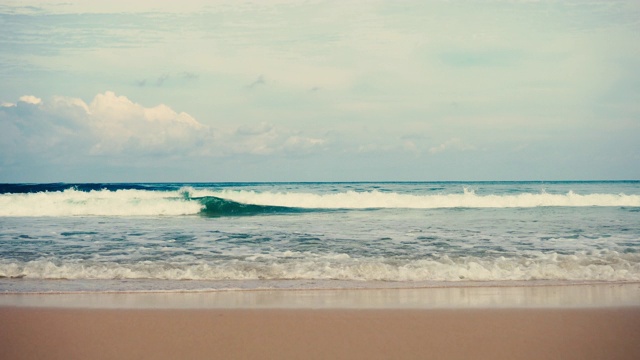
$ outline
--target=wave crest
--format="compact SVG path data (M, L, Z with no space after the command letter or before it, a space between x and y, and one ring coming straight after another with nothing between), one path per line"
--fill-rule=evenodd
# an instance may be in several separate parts
M132 189L80 191L72 188L61 191L11 194L0 194L0 216L152 216L165 215L169 216L202 214L208 216L225 216L300 212L336 209L375 209L394 208L403 209L472 208L520 208L543 207L578 207L595 206L640 208L640 195L610 194L592 194L580 195L571 191L565 194L531 193L524 193L512 195L479 195L466 188L462 194L431 194L421 195L374 191L361 192L351 191L327 194L289 192L283 193L236 190L197 190L186 186L176 191L165 191Z
M594 194L580 195L571 191L566 194L530 193L524 193L512 195L477 195L474 191L465 188L463 194L436 194L422 195L391 193L377 191L359 192L351 191L332 194L295 193L283 193L225 190L217 192L203 191L203 195L208 195L247 204L278 206L294 208L319 209L367 209L390 208L424 209L447 208L522 208L551 206L574 207L597 206L617 206L640 207L640 195L610 194Z
M181 215L198 214L204 206L200 203L181 197L175 192L171 193L156 191L134 190L117 190L113 191L105 190L80 191L75 189L67 189L63 191L16 194L0 194L0 216L90 216L94 215L105 216L145 216L168 215Z

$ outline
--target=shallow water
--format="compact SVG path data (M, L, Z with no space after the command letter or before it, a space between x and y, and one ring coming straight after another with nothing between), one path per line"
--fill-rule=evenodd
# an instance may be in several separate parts
M241 184L98 184L0 185L0 292L75 291L113 291L245 288L272 288L292 286L304 288L366 286L379 287L381 282L409 288L417 284L475 282L621 282L640 281L640 182L505 182L497 183L313 183Z

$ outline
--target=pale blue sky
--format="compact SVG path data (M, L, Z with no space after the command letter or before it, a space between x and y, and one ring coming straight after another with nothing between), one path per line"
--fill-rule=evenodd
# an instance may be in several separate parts
M0 148L0 182L107 181L275 181L640 179L640 3L636 1L547 0L427 1L257 1L253 2L185 0L179 2L139 1L0 1Z

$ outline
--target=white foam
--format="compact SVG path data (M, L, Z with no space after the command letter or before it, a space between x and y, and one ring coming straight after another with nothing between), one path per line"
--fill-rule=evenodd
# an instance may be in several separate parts
M0 216L66 216L89 215L118 216L186 215L199 213L203 206L199 202L186 200L177 192L166 192L135 190L118 190L114 191L104 190L84 192L73 189L68 189L63 191L53 192L44 192L21 194L0 194Z
M21 194L0 194L0 216L84 216L88 215L119 216L189 215L199 213L203 208L203 204L189 197L213 196L246 204L265 205L314 209L352 209L385 208L427 209L438 208L522 208L544 206L585 207L587 206L617 206L640 207L640 195L610 194L589 194L581 195L570 191L566 194L528 193L513 195L478 195L472 191L465 189L463 193L438 195L419 195L379 192L380 191L357 192L351 191L332 194L322 194L289 192L283 193L236 190L195 190L189 187L174 191L118 190L114 191L102 190L85 192L72 189L55 192L44 192Z
M310 256L293 259L253 259L206 263L144 262L129 264L84 262L80 261L62 262L47 260L38 260L26 262L0 261L0 277L21 277L33 279L147 279L170 280L280 280L288 279L307 280L420 281L509 281L542 280L603 281L640 281L640 254L622 254L611 250L597 253L567 255L538 253L527 257L507 258L502 257L493 259L472 257L427 259L398 262L372 258L364 259L355 259L348 256L330 255L322 257Z
M284 193L227 190L219 191L193 191L194 196L214 196L243 203L303 208L330 209L401 208L427 209L432 208L523 208L545 206L583 207L588 206L623 206L636 207L640 206L640 195L610 194L593 194L581 195L571 192L564 194L532 193L525 193L514 195L478 195L472 190L464 189L463 193L459 194L433 195L421 195L390 193L376 191L360 192L350 191L336 194Z

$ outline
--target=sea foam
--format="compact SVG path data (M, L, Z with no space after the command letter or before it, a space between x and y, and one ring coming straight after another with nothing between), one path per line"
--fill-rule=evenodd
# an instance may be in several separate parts
M201 196L210 195L242 203L288 207L325 209L410 208L418 209L441 208L521 208L547 206L579 207L588 206L623 206L636 207L640 206L640 195L610 194L592 194L580 195L571 191L566 194L530 193L524 193L513 195L478 195L473 191L465 188L462 194L444 194L422 195L391 193L376 191L359 192L351 191L333 194L291 193L281 193L225 190L217 192L211 191L194 191L195 196Z
M85 192L72 189L67 189L63 191L16 194L0 194L0 216L68 216L91 215L116 216L142 216L198 214L204 206L197 202L187 200L177 192L172 193L156 191L132 190L118 190L114 191L102 190Z
M215 203L223 212L215 212L217 216L232 215L238 208L230 205L238 204L277 207L288 209L375 209L392 208L403 209L472 208L520 208L543 207L582 207L593 206L640 207L640 195L610 194L578 194L571 191L565 194L531 193L523 193L511 195L478 195L474 191L465 189L462 193L452 194L405 194L375 191L348 191L339 193L325 194L290 192L262 192L238 190L195 190L191 188L184 188L177 191L123 190L102 190L82 191L71 189L60 191L0 195L0 216L80 216L84 215L113 216L151 216L162 215L169 216L198 214L206 210L207 204ZM247 213L266 213L257 208ZM229 215L223 211L230 207ZM284 209L271 209L277 212Z
M447 256L427 259L398 261L372 258L356 259L340 254L322 258L274 259L267 261L258 258L219 262L181 263L160 261L127 263L79 261L65 261L46 259L25 262L0 260L0 277L36 279L145 279L168 280L298 280L421 281L515 281L538 280L607 281L640 281L640 254L625 254L612 251L601 252L566 255L555 253L538 253L523 257L482 258L469 256L455 258Z

